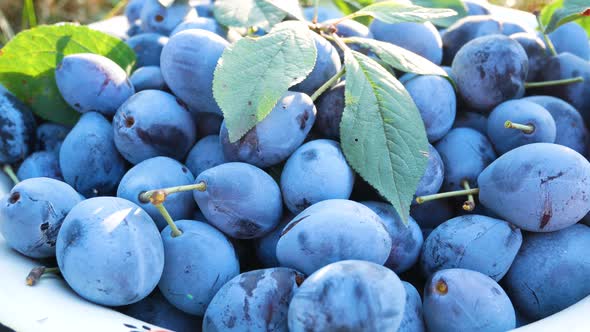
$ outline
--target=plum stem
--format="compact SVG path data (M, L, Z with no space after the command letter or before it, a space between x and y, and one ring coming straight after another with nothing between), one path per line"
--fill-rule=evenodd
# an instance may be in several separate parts
M15 185L19 183L20 181L11 166L11 165L7 165L9 164L3 166L3 170L9 178L13 181Z
M345 67L343 65L342 68L332 77L313 93L311 97L312 101L314 101L322 94L327 90L329 89L344 75L345 71Z
M539 82L526 82L525 84L525 88L532 88L545 87L552 86L565 85L575 83L579 83L584 82L584 78L582 76L579 76L575 77L566 79L554 80Z
M318 20L319 4L319 0L315 0L314 7L314 14L312 19L312 23L316 24Z
M479 193L479 188L471 188L473 189L463 190L453 191L424 196L420 196L416 198L416 203L421 204L425 202L431 201L443 198L455 197L469 195L475 195Z
M172 237L177 237L181 235L182 235L182 233L178 227L177 227L169 213L162 203L156 203L158 204L153 204L158 210L164 218L168 224L172 231Z
M28 286L32 286L36 284L40 279L42 276L50 273L55 274L59 274L60 272L59 268L58 267L48 268L44 266L40 266L33 268L27 276L26 279L26 283Z
M557 53L555 48L546 31L544 24L543 24L539 15L536 16L537 22L542 33L544 41L552 56L557 56Z
M467 194L467 199L462 206L463 210L468 211L473 211L475 207L475 200L473 194ZM462 180L462 185L465 190L471 190L470 185L468 180Z
M510 129L514 129L519 130L527 134L532 134L535 130L535 129L534 125L530 124L522 124L513 122L508 120L504 123L504 127Z
M196 190L199 191L206 191L207 187L205 182L202 181L197 183L189 185L185 185L160 189L151 190L143 192L139 195L139 200L144 203L150 202L153 204L163 203L166 199L168 195L176 193Z

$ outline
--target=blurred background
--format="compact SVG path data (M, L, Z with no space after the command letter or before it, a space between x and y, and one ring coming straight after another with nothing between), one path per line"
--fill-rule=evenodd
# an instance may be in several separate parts
M85 24L96 21L117 13L119 8L122 9L128 0L0 0L0 46L8 40L13 35L19 31L28 27L22 23L28 20L23 20L23 13L27 12L28 7L34 8L37 18L39 24L49 24L64 21L73 21ZM490 3L516 8L532 12L539 9L545 4L552 0L489 0Z

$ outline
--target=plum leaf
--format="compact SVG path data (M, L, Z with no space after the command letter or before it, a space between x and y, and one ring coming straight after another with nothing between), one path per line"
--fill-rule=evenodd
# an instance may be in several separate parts
M419 181L425 171L427 164L428 143L424 125L417 107L409 94L398 80L374 60L356 51L346 50L345 55L346 81L345 94L345 107L340 125L342 149L351 167L392 204L404 221L408 220L410 206Z
M71 125L75 123L79 117L79 113L75 111L65 102L60 93L55 82L55 68L60 63L64 56L77 53L94 53L108 57L129 73L135 62L135 52L120 40L104 33L82 26L70 24L56 26L40 26L20 33L0 50L0 84L32 108L33 112L41 118L62 124Z
M545 33L550 33L562 25L574 21L582 26L590 37L590 4L585 0L557 0L544 7L541 13L541 21L545 27Z
M395 1L388 1L378 2L365 7L354 13L349 15L348 18L354 18L364 16L370 16L386 23L414 22L418 22L418 23L436 19L451 17L457 15L457 12L451 9L439 8L427 8L415 5L408 1L404 0L404 1L397 0Z
M346 15L352 14L360 9L369 5L373 4L376 0L331 0L334 4L340 11ZM363 24L368 25L371 21L371 17L360 17L356 19L356 20Z
M305 23L297 21L287 21L276 25L265 37L253 38L248 37L241 39L224 51L215 71L213 85L213 94L224 115L231 143L237 141L259 122L267 116L288 88L304 80L313 69L315 65L317 53L313 36Z
M432 21L435 25L443 27L447 27L451 25L458 20L462 18L467 16L467 9L465 4L460 0L413 0L412 3L419 6L431 8L446 8L451 9L457 12L456 16L434 19Z
M214 15L217 21L221 24L230 27L249 28L251 27L260 28L266 31L270 30L274 25L284 20L289 14L301 20L301 14L296 12L292 5L288 1L280 0L217 0L214 4ZM292 3L298 5L297 1Z

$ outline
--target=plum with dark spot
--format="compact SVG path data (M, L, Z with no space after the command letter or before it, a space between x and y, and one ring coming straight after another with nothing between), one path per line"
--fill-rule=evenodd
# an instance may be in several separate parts
M129 162L136 164L147 159L158 156L166 156L178 160L183 160L196 141L196 128L191 115L185 106L171 94L157 90L146 90L137 93L121 106L113 118L114 140L118 150Z
M231 143L229 139L229 131L223 122L220 132L220 140L226 160L245 162L263 168L275 165L287 159L303 142L314 124L316 116L316 109L310 97L306 94L295 92L287 92L265 118L250 130L238 141Z
M464 127L473 129L479 132L484 135L487 135L487 123L488 119L486 115L479 113L471 111L465 111L461 112L458 112L457 116L453 125L453 128L460 128Z
M0 163L14 163L22 160L32 152L35 140L35 120L31 111L28 107L10 93L6 92L4 93L0 91Z
M452 127L456 114L456 97L454 89L451 83L443 77L434 75L423 75L411 79L403 84L415 103L419 111L425 126L426 132L429 142L436 142L446 135Z
M110 59L97 54L81 53L65 56L55 70L55 81L60 92L65 101L75 110L81 113L98 112L106 116L112 116L125 101L134 94L135 90L126 73L119 65Z
M433 24L429 22L420 23L406 22L391 24L380 21L376 18L369 27L375 39L381 41L390 43L406 49L423 57L438 65L441 64L443 53L443 43L440 35Z
M294 215L290 213L285 213L280 222L275 229L261 238L257 239L256 244L256 255L258 259L263 266L268 268L273 267L277 267L280 265L276 256L276 246L283 230L292 219L293 219Z
M331 263L349 259L364 260L384 265L391 252L392 244L391 237L377 214L367 207L357 202L340 199L331 199L314 204L296 216L284 229L277 244L276 254L281 266L291 267L308 275Z
M317 51L315 66L309 75L300 83L292 87L291 90L311 95L326 82L335 75L341 68L341 62L340 57L336 49L329 41L317 34L313 33L314 40Z
M546 47L544 41L534 33L522 32L510 35L510 37L518 42L523 48L527 54L529 65L529 69L526 78L526 82L533 82L538 81L543 70L548 57Z
M289 303L303 281L305 276L292 269L279 267L260 270L250 271L239 275L228 282L219 290L209 305L203 319L203 332L230 331L249 331L288 332L287 319Z
M404 286L396 274L383 266L370 262L355 260L345 260L328 265L317 271L305 280L291 301L288 314L288 326L290 332L339 331L350 331L393 332L397 331L403 319L406 296Z
M590 294L590 284L587 279L590 274L590 262L586 254L590 249L590 229L585 225L577 224L559 231L546 233L526 233L522 247L504 280L507 292L520 312L529 319L538 320L558 312L578 302Z
M147 297L140 301L120 309L123 314L148 323L167 329L180 332L189 331L200 331L199 326L202 326L202 321L199 317L185 313L176 308L169 303L157 289Z
M570 53L587 61L590 60L590 45L588 42L588 36L583 27L575 22L570 22L560 26L548 35L557 53Z
M182 31L192 29L200 29L209 31L215 33L223 38L227 38L228 33L227 29L217 22L214 18L204 17L196 17L184 21L177 26L170 34L170 37Z
M501 24L499 21L491 16L485 15L480 15L476 16L471 16L460 19L450 26L442 36L443 48L444 55L443 59L443 63L449 65L452 63L458 51L466 44L472 40L480 37L495 34L500 34L502 29Z
M530 101L520 99L506 101L495 107L488 117L488 124L487 133L490 140L494 146L495 151L500 155L505 153L517 147L528 144L541 142L550 143L554 143L556 136L556 125L554 120L550 113L543 107ZM506 128L506 121L531 127L531 131L510 128Z
M160 66L160 59L163 48L169 40L169 38L163 35L156 33L140 33L126 40L126 44L132 49L136 55L136 67L155 66Z
M222 164L204 171L196 177L196 183L202 182L206 184L206 191L194 191L194 198L202 212L209 222L226 234L234 238L243 239L250 239L260 237L271 231L280 221L282 214L282 199L279 187L272 177L262 170L254 166L244 163L232 162Z
M130 79L135 88L137 92L145 90L167 90L167 87L161 72L160 67L156 66L146 66L137 69L131 76Z
M194 315L203 316L210 302L221 287L239 273L240 269L238 258L233 245L221 232L206 223L192 220L180 220L175 223L182 233L181 235L174 237L168 225L161 233L164 245L165 259L163 274L158 286L165 298L173 305L184 312Z
M317 108L317 112L314 130L324 137L329 139L340 140L340 125L345 105L344 93L345 91L345 81L339 83L321 95L316 102Z
M426 326L429 331L446 332L466 331L491 332L502 332L515 328L516 321L514 307L505 292L494 280L479 272L463 269L447 269L435 273L425 286L423 307Z
M572 106L568 103L558 98L549 96L532 96L524 98L524 100L538 104L547 110L554 119L556 127L556 133L555 144L563 145L568 147L585 156L588 154L588 149L590 141L590 134L586 125L580 113Z
M208 169L222 164L226 162L223 152L219 137L218 135L210 135L200 139L190 150L186 159L185 163L192 173L197 176L204 171Z
M54 151L58 153L62 143L69 132L70 128L59 124L47 122L42 124L37 127L36 132L36 150L50 151Z
M111 123L100 114L95 112L88 112L83 115L66 137L59 151L59 161L61 172L65 181L85 197L113 194L119 182L126 171L126 162L116 149L113 136L113 129Z
M467 269L480 272L498 281L507 273L522 243L521 231L505 221L480 215L465 215L448 220L434 229L425 241L420 262L423 273L427 277L441 270L455 268Z
M461 97L468 106L482 112L488 112L497 105L507 100L520 98L524 95L525 89L524 83L528 73L528 57L521 45L517 41L502 35L491 35L475 39L464 45L457 53L452 64L453 75Z
M24 180L13 187L9 194L4 196L0 202L0 232L9 246L24 255L34 258L45 258L55 256L56 250L55 246L59 230L66 216L74 206L81 201L80 195L69 185L58 180L42 177Z
M476 130L469 128L454 128L446 136L434 146L439 153L443 162L445 174L443 188L448 191L464 189L461 183L465 180L469 182L470 186L476 187L476 179L486 166L497 158L491 143L486 137Z
M133 202L144 209L154 221L160 230L167 226L167 223L157 208L149 202L144 202L140 201L139 196L146 191L186 185L190 185L194 183L194 177L188 168L176 160L166 157L154 157L143 161L134 166L124 175L119 184L117 192L117 196ZM174 220L183 219L190 219L193 215L196 205L193 199L191 192L179 192L167 196L165 206L171 216Z
M392 243L392 247L388 258L384 265L398 274L408 271L418 260L422 248L423 240L423 236L420 228L416 222L412 217L408 217L407 225L404 223L393 206L389 204L380 202L368 201L361 203L369 208L379 216L391 238Z
M519 147L508 152L500 157L486 168L478 177L478 183L480 191L479 198L480 202L507 221L524 230L535 232L549 232L559 230L575 224L585 216L590 210L590 164L582 155L571 149L560 145L548 143L535 143Z
M191 112L195 114L202 112L222 114L213 96L213 81L214 71L224 50L229 44L225 39L212 32L200 29L189 29L176 34L171 38L162 51L160 67L165 81L173 93L187 104Z
M425 327L423 316L422 301L420 295L414 286L408 282L402 281L406 294L406 301L404 311L403 319L397 332L425 332Z
M324 139L310 141L298 148L289 158L285 164L280 179L280 186L285 205L292 213L296 214L318 202L330 199L349 199L354 185L355 175L352 169L348 164L338 142Z
M61 274L72 289L80 296L92 302L107 306L119 306L138 302L150 294L155 288L162 275L164 264L164 250L161 237L155 224L148 214L132 202L116 197L97 197L85 200L74 206L63 222L57 238L56 251L57 261Z
M59 156L56 152L50 151L39 151L31 154L21 163L16 174L18 179L22 180L39 177L45 177L63 181L63 178L59 164Z
M169 35L182 21L193 18L198 17L196 9L191 6L188 1L175 1L170 6L166 7L157 0L145 0L142 8L140 14L141 27L146 32L155 32L165 35Z

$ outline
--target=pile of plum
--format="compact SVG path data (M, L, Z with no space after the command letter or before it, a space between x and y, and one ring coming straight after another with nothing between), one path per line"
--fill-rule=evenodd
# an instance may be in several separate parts
M96 54L68 54L55 70L56 83L65 101L83 115L73 128L36 119L26 106L7 91L0 92L0 162L16 167L19 181L0 202L0 230L8 245L20 253L58 267L67 284L81 297L165 328L186 331L504 331L547 317L590 295L590 230L584 220L590 209L589 131L590 115L590 43L584 29L574 22L565 24L546 37L521 24L498 19L481 3L466 2L470 14L440 32L431 22L388 24L376 20L368 27L349 19L334 26L342 36L372 38L398 45L424 57L446 70L452 80L439 76L396 73L420 110L429 140L428 167L419 184L408 223L349 167L339 143L339 126L345 104L344 79L313 101L309 96L339 71L343 55L327 40L316 37L317 61L311 74L282 97L269 115L239 140L232 143L212 91L213 73L222 54L236 36L214 20L210 3L193 7L181 1L166 9L156 0L131 0L125 12L132 28L120 32L137 55L137 68L130 77L110 59ZM319 7L320 23L344 16L329 7ZM303 11L313 16L313 7Z

